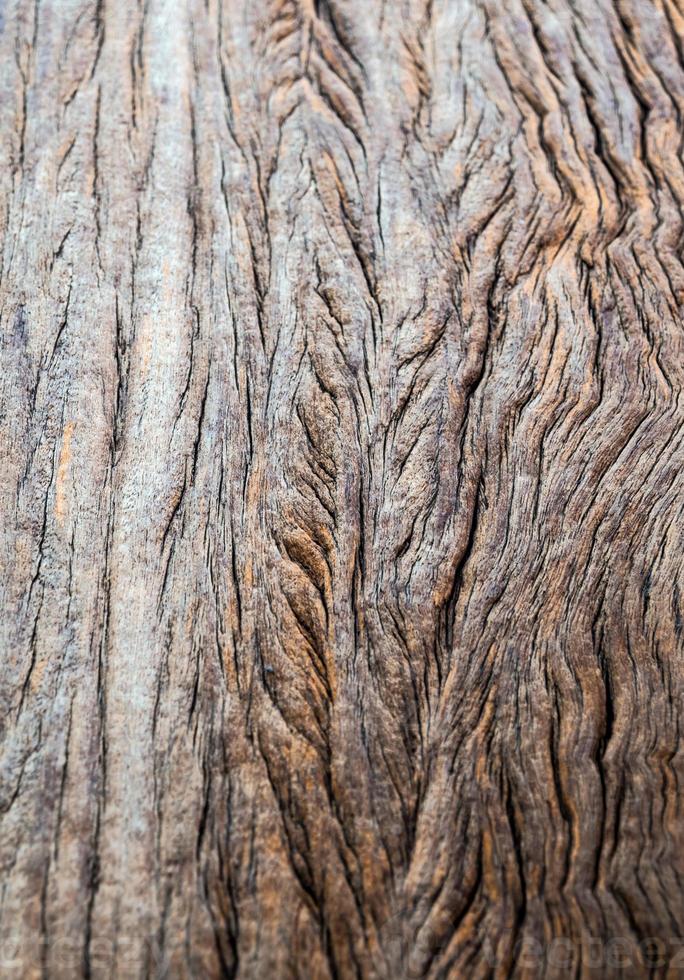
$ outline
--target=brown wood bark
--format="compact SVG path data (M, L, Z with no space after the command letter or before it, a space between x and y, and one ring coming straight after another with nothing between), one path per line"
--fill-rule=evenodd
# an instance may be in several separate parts
M683 712L684 302L684 8L680 0L8 0L0 5L0 417L0 976L5 977L171 977L312 978L676 976L684 966Z

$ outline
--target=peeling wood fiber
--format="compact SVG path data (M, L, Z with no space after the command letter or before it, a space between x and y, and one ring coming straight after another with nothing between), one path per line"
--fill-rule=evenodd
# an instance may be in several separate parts
M0 4L0 969L2 978L415 978L677 976L684 965L683 695L684 557L684 6L677 0L8 0Z

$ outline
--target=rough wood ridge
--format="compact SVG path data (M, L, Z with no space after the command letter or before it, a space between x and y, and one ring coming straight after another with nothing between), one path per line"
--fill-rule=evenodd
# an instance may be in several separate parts
M684 968L683 696L684 384L684 3L674 0L8 0L0 4L0 974L2 978L414 978L675 976Z

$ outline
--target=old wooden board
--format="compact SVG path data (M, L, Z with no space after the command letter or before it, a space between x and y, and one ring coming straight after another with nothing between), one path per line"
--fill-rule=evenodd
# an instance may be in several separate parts
M677 975L684 966L684 827L682 820L684 473L684 267L684 4L677 0L9 0L0 4L0 457L0 976L11 977L465 978Z

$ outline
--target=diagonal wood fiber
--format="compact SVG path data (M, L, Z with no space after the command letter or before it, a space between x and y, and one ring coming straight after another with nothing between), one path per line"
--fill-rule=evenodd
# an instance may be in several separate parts
M674 976L684 967L684 403L684 5L676 0L9 0L0 4L0 970L2 978L424 978Z

